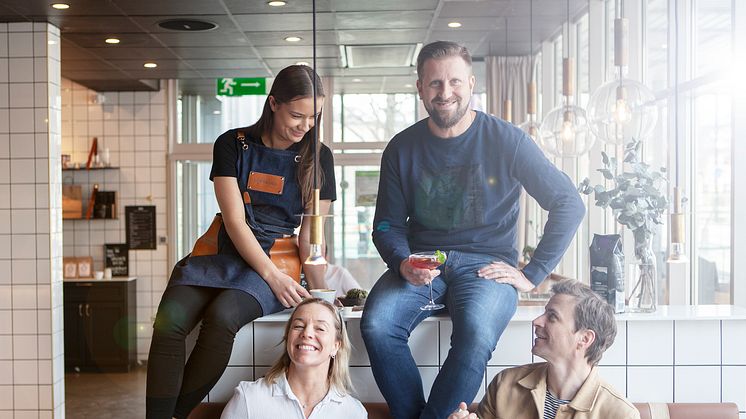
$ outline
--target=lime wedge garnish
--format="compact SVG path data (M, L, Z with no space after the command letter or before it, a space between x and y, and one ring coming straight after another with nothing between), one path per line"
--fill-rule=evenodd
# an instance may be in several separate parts
M441 264L445 263L447 258L445 253L440 251L441 250L436 250L435 253L436 260Z

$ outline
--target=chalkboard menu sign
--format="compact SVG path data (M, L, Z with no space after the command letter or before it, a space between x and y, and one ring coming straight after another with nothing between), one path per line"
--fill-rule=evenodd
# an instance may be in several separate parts
M112 272L112 276L129 276L128 252L129 248L127 244L123 243L124 244L105 244L105 268L111 268Z
M148 249L156 249L156 213L155 206L125 206L127 244L131 250Z

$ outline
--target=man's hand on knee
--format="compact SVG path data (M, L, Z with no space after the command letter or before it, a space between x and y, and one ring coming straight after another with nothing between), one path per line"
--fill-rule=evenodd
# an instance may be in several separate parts
M409 263L409 259L405 259L401 262L399 271L401 276L409 283L416 286L420 286L428 284L435 278L441 274L440 270L436 269L432 270L416 268Z
M448 419L478 419L477 415L468 411L468 407L465 402L460 402L458 410L449 415Z
M478 271L478 276L483 278L492 280L499 283L503 283L511 285L520 292L529 292L536 286L526 278L522 271L512 266L500 261L496 261L485 266Z

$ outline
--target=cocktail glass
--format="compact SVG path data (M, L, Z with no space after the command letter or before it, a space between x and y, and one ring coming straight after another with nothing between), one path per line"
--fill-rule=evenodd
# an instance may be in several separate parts
M445 262L445 254L441 252L432 251L430 252L418 252L409 256L409 262L414 268L433 270L437 268ZM427 304L420 307L421 310L426 311L438 310L446 307L442 304L437 304L434 302L432 290L432 281L428 283L430 295L430 300Z

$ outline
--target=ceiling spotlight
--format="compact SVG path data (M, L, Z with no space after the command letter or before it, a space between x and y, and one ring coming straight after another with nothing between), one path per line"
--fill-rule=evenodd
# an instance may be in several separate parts
M287 4L286 1L276 0L274 1L269 1L267 4L270 6L275 7L279 7L284 6Z
M305 66L309 66L309 63L304 61L300 61L295 63L297 64L295 65Z
M213 113L215 115L220 115L221 113L221 111L219 110L214 110Z
M353 80L352 78L352 81L358 83L356 82L361 82L362 80L358 78L354 78Z
M105 43L110 44L119 44L120 42L121 41L117 38L107 38L105 41Z
M50 6L56 9L61 10L69 9L69 4L63 3L55 3Z
M448 27L453 28L458 28L462 26L463 25L459 22L457 22L453 21L455 22L450 22L448 23Z
M157 64L152 62L147 62L142 65L146 68L156 68L157 66Z
M302 40L302 38L297 36L289 36L283 39L286 41L289 42L298 42Z
M407 88L411 88L414 86L411 84L405 84L404 87Z

